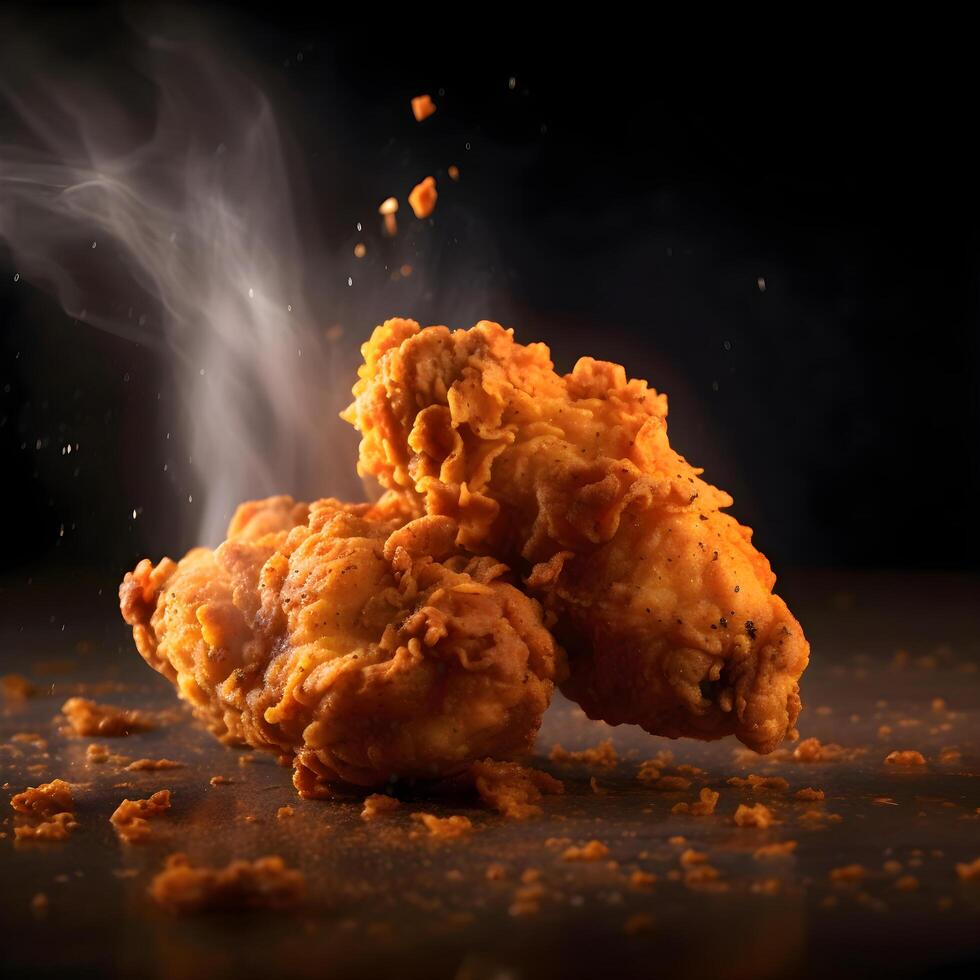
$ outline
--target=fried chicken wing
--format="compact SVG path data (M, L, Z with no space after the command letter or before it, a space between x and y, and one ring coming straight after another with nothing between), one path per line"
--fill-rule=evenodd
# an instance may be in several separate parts
M751 532L724 512L732 498L711 485L668 444L666 398L616 365L582 357L568 376L556 375L545 344L516 344L512 332L485 320L469 330L421 329L415 321L394 319L377 328L366 345L352 404L343 415L362 432L359 468L431 515L450 517L458 527L457 544L475 552L494 555L526 572L526 583L558 616L558 637L568 650L570 674L562 689L592 716L613 724L636 723L658 735L713 739L732 734L759 752L769 752L792 731L800 706L798 683L810 652L798 622L772 590L775 580L767 560L751 545Z
M375 505L351 505L328 499L307 506L282 497L242 505L232 520L228 539L216 549L196 548L180 561L141 562L120 587L121 611L145 660L174 683L179 693L222 739L275 751L295 763L297 786L310 791L314 779L370 786L398 777L439 777L459 772L476 759L513 757L532 743L564 659L543 622L541 606L506 581L507 567L492 558L461 554L454 544L459 530L450 517L417 515L404 499L391 493Z

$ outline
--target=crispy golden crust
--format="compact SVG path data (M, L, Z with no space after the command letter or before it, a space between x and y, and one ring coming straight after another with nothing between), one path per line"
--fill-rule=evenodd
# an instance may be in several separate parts
M221 737L292 757L307 795L317 795L316 778L372 786L396 777L441 777L460 771L476 759L517 755L530 746L551 696L560 653L543 624L540 606L504 580L507 568L493 559L457 554L454 542L458 529L449 518L430 516L404 522L415 512L391 494L377 505L350 505L323 499L307 507L273 497L271 516L258 504L243 505L231 524L233 535L216 550L194 549L181 562L141 563L120 587L121 607L144 659L174 682L179 692Z
M366 345L352 404L343 416L362 432L359 469L434 514L451 517L459 525L458 544L528 568L527 584L559 615L559 636L569 651L571 674L563 689L592 716L613 723L639 723L654 734L711 739L733 734L758 751L769 752L791 732L800 708L798 682L810 651L798 623L772 589L775 580L766 559L751 546L751 532L722 511L732 499L711 485L668 444L666 398L638 380L627 380L623 367L583 357L564 378L554 373L547 346L515 344L511 332L485 321L466 331L419 327L413 320L391 320L377 328Z

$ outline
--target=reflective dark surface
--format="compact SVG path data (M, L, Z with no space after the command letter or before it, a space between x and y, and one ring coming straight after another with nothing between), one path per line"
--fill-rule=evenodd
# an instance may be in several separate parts
M372 976L500 978L680 975L718 977L956 975L977 964L980 882L960 882L954 865L979 857L977 581L957 577L787 576L783 583L814 643L814 660L805 680L801 734L864 751L848 762L744 761L734 743L676 743L589 722L564 699L549 710L538 746L539 765L565 780L566 795L547 799L543 818L508 823L466 799L427 799L421 790L404 790L402 810L386 820L365 824L357 801L317 802L296 799L287 771L265 756L242 764L240 751L224 748L189 720L171 721L150 732L113 740L58 735L57 712L66 697L82 689L98 701L157 710L174 707L171 687L144 667L114 615L112 596L82 583L22 584L2 590L2 670L23 672L48 693L7 707L2 717L4 796L57 775L75 786L79 827L67 843L14 844L8 809L1 839L4 975L277 976ZM152 906L145 889L167 854L178 849L204 865L276 853L306 873L310 899L298 911L173 917ZM141 798L162 787L173 790L173 810L154 824L156 838L142 847L120 844L107 819L122 797ZM701 766L708 774L681 793L655 792L635 780L638 763L667 747L676 763ZM623 760L614 771L551 763L546 756L555 741L574 749L593 745L611 735ZM165 756L188 764L176 771L132 773L85 761L85 747L94 740L132 758ZM418 810L469 815L476 828L467 839L440 842L419 836L409 814ZM715 884L695 888L678 879L679 854L690 846L722 873ZM615 863L567 863L552 838L605 842ZM538 868L545 891L537 915L510 914L523 872ZM739 802L769 805L781 823L767 830L735 827L731 817ZM693 799L702 784L722 793L714 816L671 815L673 803ZM789 792L739 790L725 781L748 772L784 776ZM925 768L898 769L882 762L891 749L919 749L928 759ZM762 862L752 857L760 845L786 839L799 841L794 856ZM868 869L868 878L852 886L831 883L829 871L855 862ZM841 822L809 829L799 819L810 808L841 815ZM798 803L792 793L808 785L826 790L824 804ZM8 739L17 732L35 732L48 741L47 752ZM637 867L658 876L655 885L640 889L628 881ZM37 892L48 895L48 914L38 918L29 905ZM894 887L903 874L918 879L914 892ZM485 878L491 862L507 869L499 881ZM953 746L961 759L942 764L939 751ZM293 819L276 820L282 805L295 807ZM213 775L229 776L231 785L210 786ZM885 861L900 861L902 872L884 870Z

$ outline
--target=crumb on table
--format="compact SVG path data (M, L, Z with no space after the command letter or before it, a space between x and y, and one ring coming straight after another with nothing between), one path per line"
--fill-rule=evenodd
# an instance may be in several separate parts
M12 797L10 805L17 813L26 814L34 817L41 818L64 812L73 812L75 806L70 784L62 779L56 779L35 787L30 787Z
M733 819L735 824L740 827L753 827L764 829L777 822L771 810L762 803L751 806L740 804L736 810Z
M610 854L608 846L597 840L593 839L583 846L571 846L565 849L561 856L563 861L594 861L601 860Z
M124 799L109 818L120 839L129 844L142 843L148 840L151 835L150 820L171 809L171 795L169 790L161 790L154 793L147 799L134 800Z
M423 824L431 836L443 839L452 839L460 837L470 832L473 828L472 822L466 817L457 815L441 818L430 813L418 812L411 815L412 819Z
M561 794L565 791L563 783L546 773L511 762L498 762L489 759L472 764L470 770L476 789L483 802L509 819L521 820L542 814L542 809L538 804L545 794Z
M143 758L134 761L125 766L126 771L155 771L170 770L184 767L184 763L166 758L156 759Z
M884 760L886 764L905 766L922 766L927 763L922 753L914 750L895 750L888 754Z
M152 725L142 712L132 709L124 709L109 705L99 704L91 700L79 697L72 697L65 702L61 710L74 734L84 736L119 737L150 729Z
M580 763L601 768L613 768L619 763L619 757L610 738L594 746L583 750L575 751L566 750L559 743L554 745L549 755L550 761L562 763Z
M155 876L148 892L155 903L168 911L181 914L215 910L251 908L280 909L292 907L300 903L305 895L305 878L300 871L288 868L280 856L268 856L252 861L236 859L223 868L193 867L185 854L174 854L167 859L164 869Z
M371 821L399 809L401 805L399 800L391 796L376 793L368 796L364 801L360 816L363 821Z

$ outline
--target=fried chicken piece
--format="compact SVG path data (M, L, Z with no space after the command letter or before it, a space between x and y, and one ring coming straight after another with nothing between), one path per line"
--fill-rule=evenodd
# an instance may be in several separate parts
M459 530L450 518L434 516L419 517L393 494L374 505L351 505L328 499L302 506L285 497L243 505L230 523L229 537L218 549L195 548L181 561L141 562L120 587L121 609L144 659L173 682L182 698L225 740L271 750L294 762L297 784L314 796L316 779L372 786L397 777L441 777L460 772L476 759L517 755L531 746L564 657L543 623L541 606L506 581L507 568L494 559L459 554L454 543Z
M451 517L459 526L457 544L528 570L526 583L558 617L558 637L568 650L570 675L562 689L591 716L611 724L636 723L657 735L714 739L733 734L756 751L771 752L792 730L800 708L798 682L810 652L800 626L772 589L775 580L767 560L751 545L751 532L722 511L733 500L700 478L700 472L670 447L666 430L667 399L613 364L582 357L568 376L556 375L545 344L517 345L511 332L485 320L469 330L421 329L413 320L393 319L378 327L362 351L365 359L345 418L362 432L359 471L425 505L426 513Z

